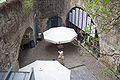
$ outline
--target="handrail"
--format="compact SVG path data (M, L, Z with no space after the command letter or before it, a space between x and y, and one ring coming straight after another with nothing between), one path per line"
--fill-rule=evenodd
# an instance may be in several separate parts
M29 75L27 79L27 80L31 80L33 73L33 69L32 67Z
M12 72L12 67L10 67L4 79L4 80L8 80Z

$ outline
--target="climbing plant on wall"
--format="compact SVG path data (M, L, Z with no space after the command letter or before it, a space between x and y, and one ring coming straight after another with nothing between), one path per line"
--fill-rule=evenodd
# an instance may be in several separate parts
M100 34L104 33L102 34L107 35L107 33L116 28L117 29L119 29L119 26L114 26L118 24L120 17L120 7L119 9L120 5L120 1L118 0L82 0L84 5L84 9L89 13L94 20L94 22L98 23L97 24L97 27L99 31L99 35Z
M111 8L110 4L112 4L111 1L112 0L83 0L85 10L89 11L88 12L97 24L99 25L99 28L100 33L104 31L105 32L109 31L110 30L110 26L109 28L108 25L111 21L112 20L111 16L113 16L112 12L110 10L110 6ZM99 19L103 20L101 21L103 22L100 22L100 24L98 24L99 22L96 22L101 20L97 20L95 19L98 19L99 16Z
M27 12L32 9L33 5L33 0L23 0L22 5L23 3L23 9L26 13Z
M120 21L120 0L82 0L84 5L84 9L89 13L94 20L94 22L98 23L97 24L97 27L99 31L99 34L101 34L105 36L113 35L114 36L109 36L112 37L117 35L115 34L119 35L119 25L118 25ZM115 51L119 51L117 52L118 54L120 50L117 48L116 49L114 48L114 51L113 52L106 49L106 51L101 51L101 55L103 56L106 56L106 55L109 56L113 57L113 55L110 55L109 51L110 52L112 53L110 54L115 54ZM113 47L114 47L116 46L113 46L115 43L114 44L109 41L109 44ZM108 42L106 41L111 39L108 38L107 37L105 42ZM99 50L99 48L95 48L98 50ZM116 45L118 45L119 46L117 42ZM119 62L117 65L120 64ZM102 55L104 54L102 53L106 54L104 55ZM106 37L101 37L104 38ZM110 32L112 33L109 33Z

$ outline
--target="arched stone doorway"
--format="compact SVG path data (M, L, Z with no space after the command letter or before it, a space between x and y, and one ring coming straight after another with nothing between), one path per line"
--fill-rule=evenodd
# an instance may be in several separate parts
M61 17L57 16L53 16L49 18L47 22L47 29L55 27L63 26L63 22Z
M20 47L19 52L18 60L19 64L19 67L22 67L22 63L24 60L25 56L27 56L27 52L26 51L34 47L35 47L34 38L33 33L33 29L29 27L30 28L27 28L23 35L23 36Z

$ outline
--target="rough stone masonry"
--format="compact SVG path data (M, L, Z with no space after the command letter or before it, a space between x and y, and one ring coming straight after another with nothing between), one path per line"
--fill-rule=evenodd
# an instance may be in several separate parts
M31 11L29 14L25 14L23 11L22 5L20 1L11 1L11 2L0 4L0 69L4 70L9 68L7 67L11 65L12 65L15 70L19 68L19 64L17 58L18 60L19 52L19 48L21 43L22 37L25 31L28 27L31 27L32 29L33 23L33 14Z

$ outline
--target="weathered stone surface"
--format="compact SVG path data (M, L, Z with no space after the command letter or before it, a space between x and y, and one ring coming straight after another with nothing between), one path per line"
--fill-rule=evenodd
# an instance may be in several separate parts
M65 2L64 0L38 0L38 8L41 13L41 16L39 17L44 18L50 17L54 15L61 15L63 12L64 14Z
M31 11L30 14L24 14L23 10L22 9L22 5L20 1L16 1L14 2L5 3L3 6L0 7L0 69L8 69L8 66L11 65L13 66L13 69L18 69L19 67L17 59L18 59L19 52L19 48L21 43L22 37L25 31L28 27L33 27L33 14Z
M71 80L98 80L87 68L86 66L80 66L82 67L75 68L71 70Z
M99 17L98 17L97 21L98 19L97 25L98 23L98 29L100 29L99 27L101 24L104 25L107 23L109 23L105 26L104 27L108 26L106 27L108 28L106 29L111 28L109 32L108 30L106 33L106 31L101 33L99 36L100 36L100 49L102 53L107 54L107 55L102 57L103 61L104 61L110 65L115 66L111 64L114 64L119 65L120 63L120 7L119 9L120 5L120 1L116 0L112 1L112 2L108 8L109 9L107 10L112 9L110 10L112 14L110 17L106 18L106 20ZM116 59L115 56L119 57ZM112 56L107 56L110 55ZM104 21L106 22L103 22Z

